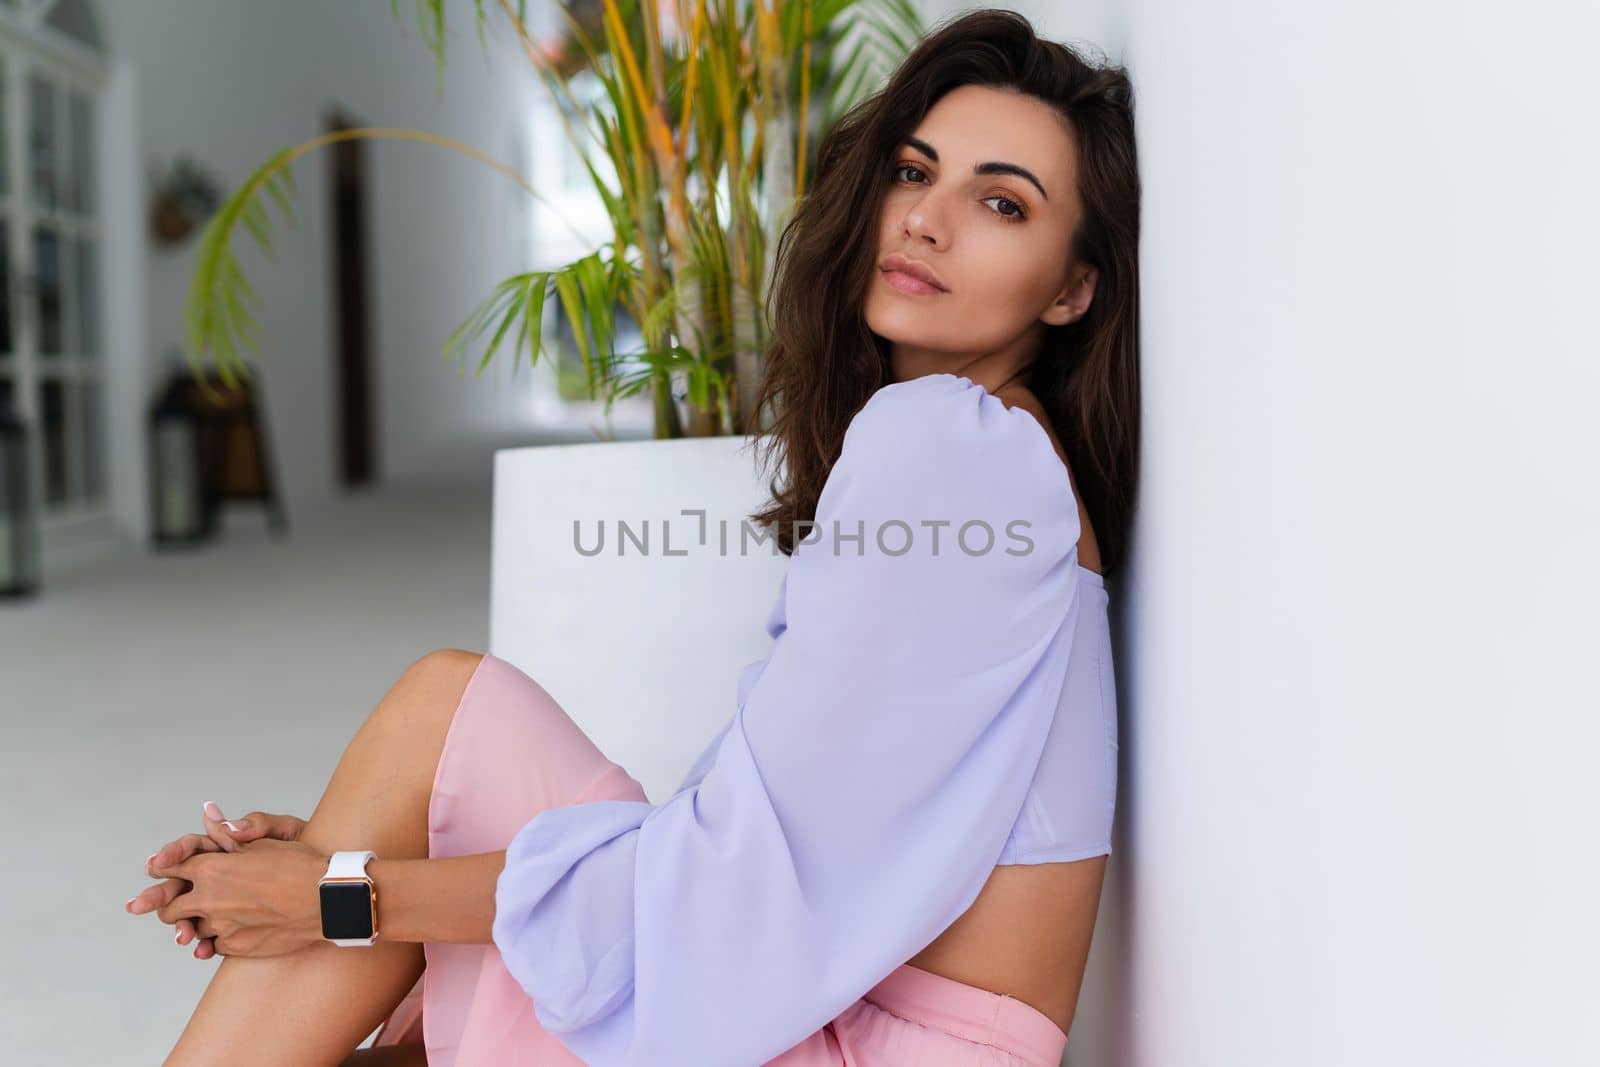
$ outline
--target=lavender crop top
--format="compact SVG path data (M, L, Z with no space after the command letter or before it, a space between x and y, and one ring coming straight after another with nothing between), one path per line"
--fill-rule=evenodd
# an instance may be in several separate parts
M497 883L492 939L546 1029L591 1067L756 1067L796 1045L935 939L974 902L995 865L1068 861L1109 853L1116 787L1116 705L1104 580L1078 563L1079 516L1068 475L1040 423L962 376L934 374L884 386L855 414L817 504L815 526L792 554L767 625L771 650L739 673L736 711L663 803L605 800L544 810L514 836Z

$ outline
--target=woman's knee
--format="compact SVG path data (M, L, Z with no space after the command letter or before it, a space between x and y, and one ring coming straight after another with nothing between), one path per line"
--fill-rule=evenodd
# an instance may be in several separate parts
M446 683L457 682L464 686L483 658L485 653L451 647L435 649L413 661L403 672L402 677L424 682L442 680Z
M379 709L386 725L391 725L415 737L438 735L440 741L448 730L469 682L484 658L484 654L456 648L443 648L428 653L411 663L404 671Z

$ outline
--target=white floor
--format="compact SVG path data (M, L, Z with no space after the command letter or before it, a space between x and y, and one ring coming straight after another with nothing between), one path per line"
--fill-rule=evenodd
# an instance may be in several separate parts
M272 540L258 509L239 506L227 513L223 538L188 555L129 555L51 576L35 601L0 602L0 793L10 847L0 903L0 1062L19 1065L153 1066L166 1056L219 960L196 961L154 915L130 916L122 910L127 898L148 884L142 862L158 845L200 827L200 806L214 799L228 816L256 808L309 816L348 739L407 663L437 647L487 647L490 504L487 490L410 487L378 490L291 515L288 539Z

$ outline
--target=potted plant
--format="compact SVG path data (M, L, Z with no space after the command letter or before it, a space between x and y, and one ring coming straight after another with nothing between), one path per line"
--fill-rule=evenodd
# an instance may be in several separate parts
M513 28L531 65L557 101L565 134L587 171L609 217L612 240L557 269L519 273L501 281L442 344L446 361L466 360L470 346L481 341L477 374L508 348L516 370L525 348L532 363L545 350L543 322L546 301L553 295L574 336L592 398L604 397L607 413L617 398L650 391L656 438L749 434L762 429L754 408L768 332L761 302L777 239L806 183L818 134L900 60L923 29L911 0L732 0L728 2L605 0L558 5L568 31L558 43L536 41L526 29L526 0L472 0L477 35L496 9ZM239 347L255 348L254 295L232 252L241 228L271 254L271 202L292 222L293 161L344 138L403 139L450 148L497 168L541 200L540 194L512 168L448 137L411 129L359 128L330 132L274 153L232 194L206 225L186 307L187 352L199 375L209 354L228 385L247 374ZM443 78L445 59L446 0L417 0L418 23ZM614 351L618 305L640 326L645 350L622 360ZM579 102L569 83L587 70L604 86L597 103ZM673 383L685 385L687 405L680 413ZM392 0L392 15L401 24L399 0Z

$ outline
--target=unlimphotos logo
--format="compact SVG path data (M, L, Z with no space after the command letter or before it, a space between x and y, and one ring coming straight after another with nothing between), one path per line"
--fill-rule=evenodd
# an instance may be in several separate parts
M1034 551L1035 541L1023 532L1032 528L1030 520L1016 518L1003 526L1007 542L1003 547L992 523L976 518L959 524L952 519L884 520L869 532L865 519L849 524L835 519L824 525L808 519L792 523L795 552L828 551L835 555L865 557L870 549L885 557L961 555L973 557L999 552L1012 556L1026 556ZM583 557L597 557L609 551L616 556L687 556L694 548L714 550L718 555L747 555L764 545L771 556L781 555L776 527L763 527L744 517L735 525L725 518L711 522L705 509L682 509L680 516L696 520L688 532L671 520L597 520L586 534L582 520L572 520L573 548ZM653 547L652 531L659 528L659 550Z

